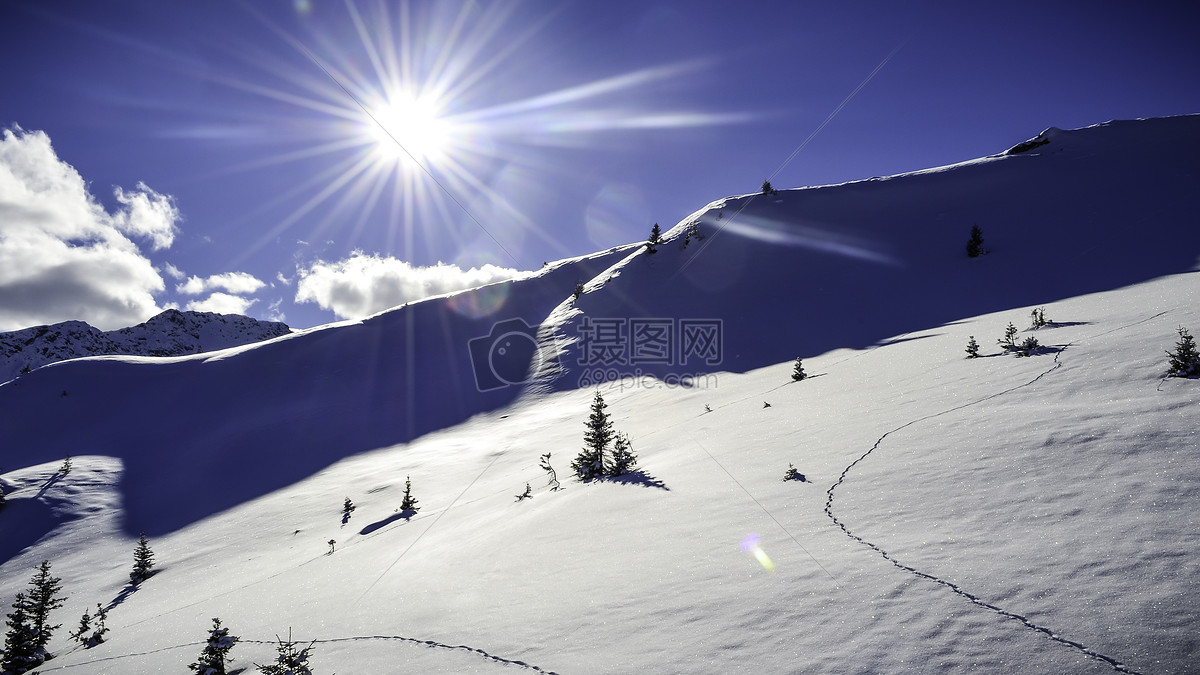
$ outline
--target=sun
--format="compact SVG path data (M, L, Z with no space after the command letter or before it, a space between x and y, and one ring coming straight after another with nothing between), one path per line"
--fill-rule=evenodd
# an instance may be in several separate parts
M447 156L452 135L450 123L441 115L441 105L431 97L417 97L402 93L393 93L383 103L366 109L370 118L364 128L364 133L378 157L398 162L411 159L424 165L441 163Z

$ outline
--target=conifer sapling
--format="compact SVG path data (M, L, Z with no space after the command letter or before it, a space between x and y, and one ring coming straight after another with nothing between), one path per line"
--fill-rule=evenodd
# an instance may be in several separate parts
M356 508L349 497L346 497L344 501L342 515L342 525L347 524L351 518L351 514Z
M549 479L547 485L554 486L550 489L555 490L559 489L560 484L556 476L556 472L550 464L549 460L552 453L548 452L546 454L541 456L539 465L541 469L547 472Z
M636 468L637 460L636 454L632 450L632 446L627 434L617 433L615 437L611 460L607 469L607 474L612 477L617 477L631 472Z
M1176 344L1175 350L1166 352L1169 358L1169 365L1168 376L1175 377L1193 377L1200 376L1200 356L1194 339L1186 328L1178 327L1179 339Z
M65 458L59 470L60 473L64 476L69 474L73 467L72 459L68 454Z
M792 381L801 381L807 377L802 365L802 359L798 356L795 361L794 368L792 375Z
M139 541L134 553L134 564L129 576L132 584L137 585L151 576L154 565L154 555L149 546L145 533L140 534Z
M268 675L313 675L308 665L309 656L315 640L307 647L298 650L289 630L289 639L285 641L278 637L277 656L276 662L265 666L256 664L259 672Z
M87 646L90 647L103 642L105 634L110 631L106 626L106 621L108 609L97 602L97 609L92 618L94 628L91 636L87 641Z
M204 649L198 659L187 667L200 675L227 675L226 665L233 661L228 657L228 653L241 638L229 634L229 629L222 626L219 618L212 618L213 624Z
M974 336L969 336L969 340L966 348L967 358L975 358L979 357L979 346Z
M532 497L532 490L530 485L527 481L523 493L516 495L516 500L519 501Z
M1044 307L1039 307L1031 310L1031 329L1037 329L1046 326L1048 323L1046 316Z
M91 632L91 617L88 611L86 609L81 618L79 627L76 632L69 633L70 638L82 644L88 640L90 630Z
M806 482L806 477L797 470L792 463L789 463L789 467L786 472L783 480L787 481L791 480L793 481Z
M411 481L410 477L406 476L406 483L405 490L399 510L402 512L410 512L414 514L419 511L418 500L412 496L411 485Z
M973 225L971 230L970 237L966 245L966 250L968 257L975 258L987 252L983 249L983 239L981 231L977 225Z
M1017 347L1015 341L1018 331L1016 327L1011 322L1007 325L1004 336L998 343L1004 351L1014 351Z

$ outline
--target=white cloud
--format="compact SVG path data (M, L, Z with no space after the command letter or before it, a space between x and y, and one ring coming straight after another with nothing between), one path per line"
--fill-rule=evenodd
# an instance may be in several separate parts
M333 262L318 261L300 270L295 302L314 302L324 309L332 310L339 318L360 318L391 307L437 295L519 277L526 273L489 264L465 270L453 264L439 263L433 266L419 267L398 259L367 254L356 250L349 258Z
M105 330L140 323L160 310L153 295L165 289L163 279L131 238L145 239L154 251L172 245L179 214L170 197L157 193L140 182L133 191L115 190L120 207L110 214L93 198L78 171L58 158L46 133L38 131L26 132L18 128L0 133L0 330L11 330L33 325L74 319L83 320Z
M127 193L118 186L114 190L115 198L127 208L113 215L113 225L123 233L150 239L154 251L170 247L178 230L175 224L181 217L171 198L155 192L139 181L134 192Z
M204 292L205 288L205 281L201 277L195 276L190 276L185 283L176 285L175 289L177 293L188 295L198 295Z
M173 264L169 263L165 263L162 270L169 276L177 280L181 280L185 277L185 273Z
M190 301L184 308L191 311L206 312L213 312L223 314L245 314L249 307L258 300L220 292L213 292L205 300Z
M266 319L271 321L286 322L286 314L280 310L284 298L279 298L269 304L265 316Z
M255 292L267 284L252 275L242 272L230 272L202 278L197 276L188 277L187 281L174 287L177 293L189 295L198 295L216 289L220 289L232 294L249 294Z

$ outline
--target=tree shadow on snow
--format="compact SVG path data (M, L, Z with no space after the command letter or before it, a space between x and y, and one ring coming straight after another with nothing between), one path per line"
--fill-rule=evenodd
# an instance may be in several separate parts
M365 526L359 532L360 535L368 535L390 524L399 520L409 521L416 512L411 510L405 510L394 513L388 517Z
M662 481L648 474L641 470L637 470L615 477L610 477L606 479L609 482L622 484L637 485L642 487L653 488L670 491L670 488Z

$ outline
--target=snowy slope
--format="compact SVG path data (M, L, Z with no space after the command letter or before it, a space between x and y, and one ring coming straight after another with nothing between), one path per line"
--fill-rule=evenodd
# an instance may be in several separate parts
M257 342L288 334L292 330L284 323L258 320L244 316L169 309L138 325L111 331L101 331L81 321L73 321L0 333L0 382L15 378L24 369L33 369L52 362L97 355L173 356L211 351Z
M71 600L55 617L68 625L96 602L112 604L110 641L86 651L57 634L44 672L178 672L196 656L213 615L247 640L232 652L242 666L268 660L276 633L316 640L316 672L562 672L1189 672L1200 662L1196 508L1200 495L1200 381L1162 378L1178 325L1200 329L1194 182L1200 117L1109 124L1059 133L1032 150L899 177L726 200L693 215L707 238L680 250L683 223L655 255L628 248L551 266L539 277L458 294L221 353L159 360L113 357L59 363L0 386L2 485L10 504L0 515L0 600L15 596L41 559L51 559ZM715 364L609 364L624 378L602 387L618 429L630 433L643 471L629 481L582 484L565 476L581 440L592 390L579 387L584 319L720 319L723 359ZM560 349L556 379L480 392L468 344L514 316L536 326L543 345ZM1035 305L1045 305L1052 325L1030 332L1049 348L1030 358L1000 356L994 342L1009 321L1024 329ZM134 591L125 584L136 534L150 532L161 571ZM667 375L704 371L691 389L627 377L635 369ZM961 250L973 221L983 229L990 255L968 261ZM409 475L422 508L411 520L394 513ZM550 491L537 460L548 451L565 489ZM799 354L812 378L793 384L791 360ZM969 335L978 337L985 359L962 358ZM339 508L348 495L359 507L344 527ZM69 476L53 475L66 453L76 458ZM792 462L809 482L780 480ZM755 559L752 541L773 561L773 573ZM535 498L515 500L529 481Z

